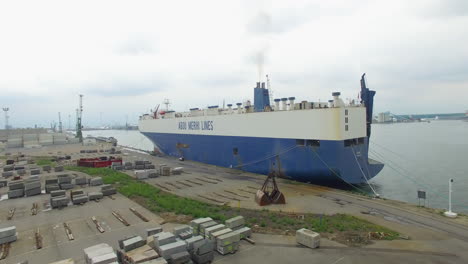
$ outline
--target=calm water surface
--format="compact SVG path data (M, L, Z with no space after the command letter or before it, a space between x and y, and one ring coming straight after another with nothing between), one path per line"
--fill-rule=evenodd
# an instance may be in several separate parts
M418 204L417 189L424 189L427 193L426 206L438 208L448 208L448 183L450 178L454 178L453 197L453 210L459 212L468 212L468 122L458 121L433 121L429 123L374 124L372 128L370 151L371 158L384 162L386 166L371 182L376 191L383 197ZM152 143L137 131L113 130L102 130L100 131L85 131L83 135L103 136L107 137L112 136L118 140L119 144L147 150L153 150Z

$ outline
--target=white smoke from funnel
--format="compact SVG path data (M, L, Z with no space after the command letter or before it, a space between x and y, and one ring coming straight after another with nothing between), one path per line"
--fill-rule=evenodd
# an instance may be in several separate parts
M260 83L264 74L264 70L265 56L265 52L262 50L258 52L257 53L255 56L257 66L258 74L258 80Z
M255 48L251 55L251 62L255 64L257 68L258 76L258 81L261 83L265 76L265 65L267 61L267 58L272 30L272 21L271 16L263 11L259 11L247 24L246 29L250 36L249 36L252 40L252 44Z

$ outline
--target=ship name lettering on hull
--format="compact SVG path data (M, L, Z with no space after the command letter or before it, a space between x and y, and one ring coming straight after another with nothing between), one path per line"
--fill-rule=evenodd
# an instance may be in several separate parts
M182 122L178 122L178 129L181 130L213 130L213 121L187 121L189 122L184 121Z

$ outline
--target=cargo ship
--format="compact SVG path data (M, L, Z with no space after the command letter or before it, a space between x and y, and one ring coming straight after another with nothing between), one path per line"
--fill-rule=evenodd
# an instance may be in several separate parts
M340 183L357 184L366 183L380 172L384 165L380 162L370 159L368 153L375 91L370 90L366 85L365 74L361 78L360 98L344 103L339 92L332 92L332 98L327 102L296 101L294 97L273 99L274 103L270 105L270 91L264 82L258 82L254 88L254 100L242 103L230 104L226 107L210 106L205 109L193 108L185 112L177 112L157 109L141 116L139 120L139 131L154 143L155 148L167 155L189 160L261 174L267 174L273 170L278 171L281 177L299 181L321 184L333 184Z

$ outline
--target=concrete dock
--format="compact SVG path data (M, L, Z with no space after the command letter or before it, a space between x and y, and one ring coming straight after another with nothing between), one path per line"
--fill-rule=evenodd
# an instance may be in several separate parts
M394 230L411 238L391 241L375 241L371 244L357 248L343 245L329 239L323 239L320 248L314 250L297 245L293 235L296 230L283 234L253 234L255 246L241 240L240 249L236 254L223 256L216 255L214 263L376 263L468 263L468 219L465 215L455 219L448 219L430 210L401 202L370 198L335 189L281 180L279 182L281 191L286 195L287 204L268 206L268 210L279 210L283 212L328 214L345 213L359 217ZM83 205L73 205L60 209L50 209L48 205L50 196L44 193L40 195L0 201L0 228L15 225L18 233L18 240L11 244L9 256L0 263L17 263L28 259L30 263L47 263L72 257L77 263L84 263L82 249L100 243L106 243L117 249L119 240L127 236L136 235L146 238L146 229L157 227L163 222L163 218L150 212L133 201L119 194L105 197L98 202L90 201ZM255 209L262 209L253 201L254 193L263 183L265 176L188 161L182 161L169 157L154 157L145 153L123 148L121 155L125 161L148 160L157 165L164 164L170 167L184 167L181 175L162 176L143 180L165 191L210 203ZM84 157L101 157L104 153L79 153L83 149L97 149L97 146L74 145L49 146L40 148L7 150L13 154L17 152L32 156L69 155L74 160ZM43 238L43 249L36 249L34 234L38 229ZM41 172L41 176L69 173L75 178L87 176L77 172ZM131 206L151 220L146 223L130 211ZM86 192L100 192L100 186L78 187ZM126 226L111 214L116 211L131 224ZM68 224L74 235L73 241L68 239L63 223ZM165 222L162 226L164 231L172 230L177 224ZM92 219L93 215L97 219L105 231L100 233ZM31 207L36 202L39 206L38 213L31 216ZM1 187L0 192L3 198L8 191L8 187ZM15 208L15 212L11 220L7 220L11 208ZM133 171L122 171L134 177Z

